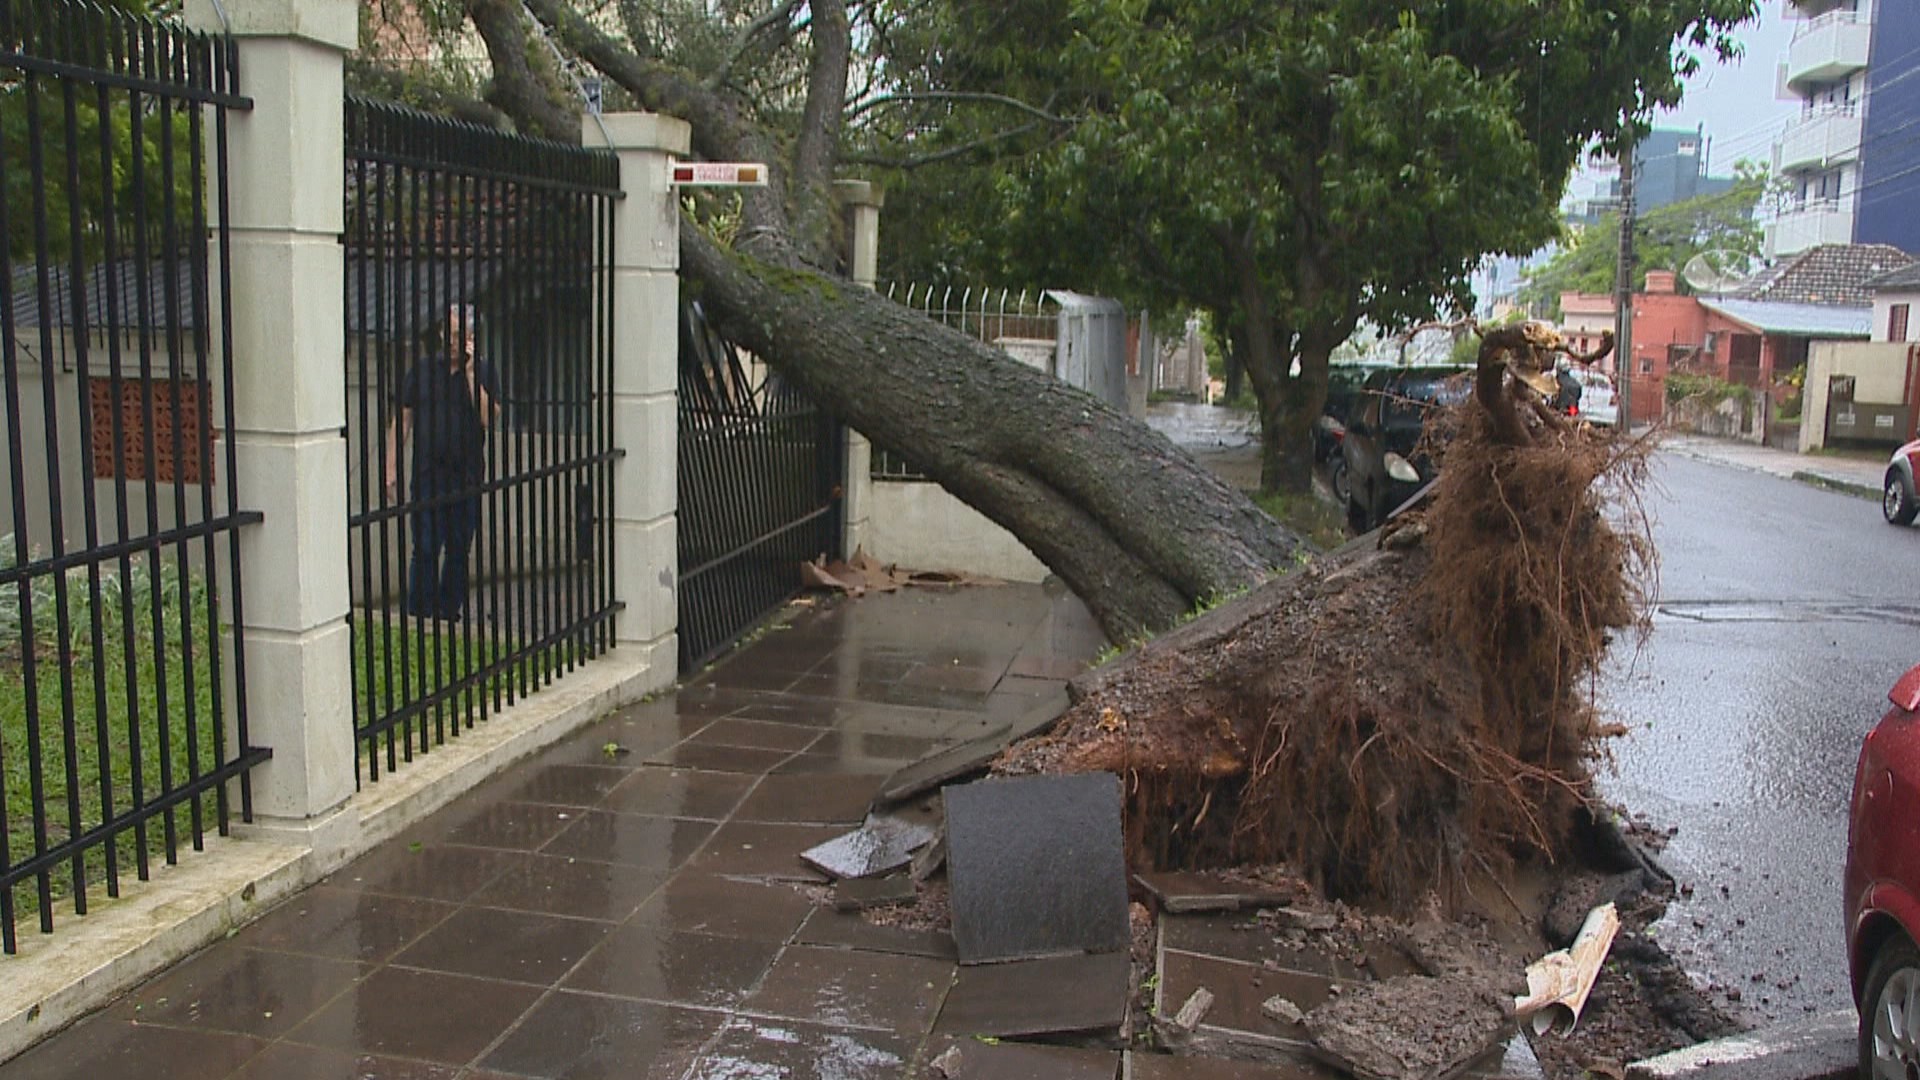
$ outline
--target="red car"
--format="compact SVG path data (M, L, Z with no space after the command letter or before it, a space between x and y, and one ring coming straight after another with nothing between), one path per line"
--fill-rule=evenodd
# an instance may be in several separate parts
M1847 941L1854 997L1860 1019L1859 1048L1862 1077L1907 1079L1920 1074L1920 924L1920 665L1914 666L1894 686L1889 696L1893 707L1866 738L1857 765L1850 810L1848 847L1844 886Z
M1888 522L1897 525L1910 525L1920 513L1920 439L1901 447L1892 454L1883 482L1883 514Z

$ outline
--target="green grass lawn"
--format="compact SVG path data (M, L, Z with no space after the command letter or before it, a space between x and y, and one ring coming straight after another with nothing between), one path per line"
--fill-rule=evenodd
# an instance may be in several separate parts
M1257 504L1277 521L1310 540L1323 551L1335 549L1347 540L1345 516L1341 508L1331 502L1322 500L1312 493L1262 492L1248 492Z
M10 590L0 611L0 766L4 773L7 863L18 864L80 832L86 832L175 786L220 765L211 650L214 640L202 585L189 581L184 628L178 574L169 566L160 575L161 612L155 625L151 576L137 566L124 607L117 575L102 574L99 651L92 632L92 590L84 575L68 579L69 639L63 647L58 631L55 591L49 579L36 582L32 632L23 630L17 590ZM88 898L103 897L108 850L97 845L82 859ZM122 880L133 878L141 839L130 830L120 836L113 850ZM36 887L31 880L13 890L22 923L40 907ZM143 850L151 860L164 857L165 820L150 821ZM70 861L53 871L49 893L57 900L73 893L73 871ZM183 804L173 811L178 846L191 846L191 805ZM215 828L213 793L198 798L205 830ZM25 649L30 639L34 649L33 679L28 681ZM36 823L36 769L44 822ZM130 612L132 633L121 634Z
M490 671L498 660L510 660L520 648L516 642L503 638L496 647L490 627L486 623L436 624L357 609L354 618L353 668L356 732L403 707L471 679L472 686L448 696L442 704L415 714L379 737L380 773L405 760L405 746L427 750L453 735L455 727L469 727L494 710L496 703L504 705L551 682L562 673L570 646L563 643L539 649ZM367 753L366 739L363 735L359 753ZM586 659L584 647L576 656Z

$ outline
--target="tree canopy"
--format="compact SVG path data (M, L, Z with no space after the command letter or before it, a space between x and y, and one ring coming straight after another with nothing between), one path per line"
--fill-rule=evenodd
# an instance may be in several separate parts
M1586 2L1545 7L1521 0L1410 3L1388 18L1366 0L1277 5L1256 0L1061 0L1040 4L1001 1L942 15L953 28L916 73L926 83L969 93L1010 86L1044 103L1043 115L967 119L910 131L915 148L957 151L961 165L913 171L899 182L911 190L925 183L944 197L940 222L917 220L895 238L892 257L924 274L981 272L1099 289L1162 309L1203 308L1223 327L1260 403L1265 452L1263 487L1304 485L1307 431L1324 398L1327 357L1361 321L1390 330L1470 305L1469 273L1488 254L1527 254L1558 234L1558 198L1583 146L1616 138L1656 105L1677 101L1680 77L1706 56L1732 53L1728 30L1753 12L1747 0L1641 4Z
M1643 289L1647 269L1682 270L1695 255L1724 251L1734 265L1721 268L1734 271L1760 258L1762 231L1753 211L1770 183L1765 169L1743 161L1736 166L1736 180L1728 190L1661 206L1635 218L1633 289ZM1619 253L1619 214L1604 214L1599 222L1568 236L1559 251L1549 260L1525 275L1518 295L1523 307L1557 315L1562 292L1610 293L1613 289ZM1692 283L1682 281L1682 287L1692 292Z

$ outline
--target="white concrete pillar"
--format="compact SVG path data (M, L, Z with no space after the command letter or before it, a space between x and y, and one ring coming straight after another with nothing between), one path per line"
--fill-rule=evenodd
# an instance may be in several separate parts
M854 283L869 289L876 287L879 217L884 201L884 192L868 181L843 180L835 182L835 194L844 209L847 227L848 263ZM871 445L866 437L848 428L845 458L845 494L842 510L843 555L849 556L869 539L872 498Z
M677 435L679 214L669 163L690 148L690 128L684 121L656 114L628 113L583 117L583 143L590 147L610 147L618 154L624 198L614 207L614 444L626 453L614 466L615 595L626 604L615 625L620 646L649 652L649 680L660 686L671 682L677 671Z
M224 12L210 0L188 0L186 18L199 30L230 29L239 43L242 91L255 107L230 113L228 178L236 487L242 507L262 511L264 521L239 531L242 583L249 742L272 749L273 758L252 772L253 808L261 828L308 829L342 804L355 788L347 547L343 285L343 58L356 45L358 12L354 0L224 0Z

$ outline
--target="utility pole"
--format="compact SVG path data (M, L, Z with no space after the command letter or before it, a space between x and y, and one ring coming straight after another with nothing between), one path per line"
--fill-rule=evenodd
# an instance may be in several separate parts
M1632 382L1635 371L1632 343L1635 198L1634 143L1630 134L1620 152L1620 188L1621 202L1615 294L1616 305L1615 364L1617 375L1617 402L1621 417L1621 430L1630 432L1632 425Z

